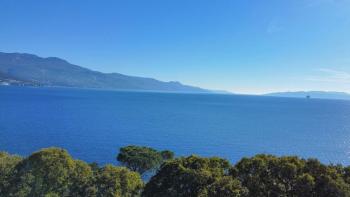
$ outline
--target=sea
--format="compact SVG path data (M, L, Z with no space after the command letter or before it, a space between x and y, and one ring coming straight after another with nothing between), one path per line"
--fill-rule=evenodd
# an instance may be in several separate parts
M326 163L350 165L350 101L342 100L311 99L301 98L285 98L262 96L232 95L218 94L191 94L101 90L49 87L22 87L0 86L0 151L26 156L45 147L61 147L67 150L74 158L90 162L96 162L102 165L108 163L117 164L116 158L120 147L130 145L149 146L159 150L172 150L178 156L188 156L193 154L207 157L218 156L227 159L234 164L244 157L251 157L257 154L294 155L304 158L316 158Z

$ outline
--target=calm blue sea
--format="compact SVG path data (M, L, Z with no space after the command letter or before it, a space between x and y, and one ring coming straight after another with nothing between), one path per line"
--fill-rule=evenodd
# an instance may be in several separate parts
M315 157L324 162L350 164L350 101L283 98L248 96L197 94L184 94L108 91L56 88L1 87L0 88L0 150L25 155L44 147L56 146L65 148L75 157L90 162L95 161L102 164L109 163L116 163L115 158L119 148L129 144L150 146L159 149L171 149L178 155L185 155L196 154L204 156L220 156L228 159L234 163L244 156L252 156L259 153L268 153L280 155L298 155L302 157Z

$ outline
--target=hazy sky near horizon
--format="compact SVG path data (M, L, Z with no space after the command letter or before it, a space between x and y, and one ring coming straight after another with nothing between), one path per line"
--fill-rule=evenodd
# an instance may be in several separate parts
M150 77L166 81L177 81L206 88L253 94L278 91L315 90L343 91L350 92L350 0L223 0L129 0L125 1L117 0L86 0L76 1L64 0L56 1L38 0L34 1L2 0L0 4L0 52L19 52L32 53L43 57L54 56L65 59L72 63L103 72L117 72L130 75Z

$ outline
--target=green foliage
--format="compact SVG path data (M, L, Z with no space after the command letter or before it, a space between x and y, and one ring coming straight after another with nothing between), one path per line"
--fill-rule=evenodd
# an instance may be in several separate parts
M242 186L240 181L231 177L227 176L226 176L219 178L213 183L207 187L203 189L202 190L199 195L199 197L243 197L248 195L248 190Z
M350 185L346 183L346 179L344 179L344 168L340 166L334 166L332 165L328 166L321 163L315 159L307 159L304 171L314 177L315 183L314 191L318 196L323 197L333 197L337 196L341 197L346 196L350 196Z
M15 166L22 160L22 158L18 156L14 155L9 155L8 153L4 152L0 152L0 196L5 196L7 191L7 188L10 186L9 179L12 177Z
M349 187L345 182L339 169L332 166L327 166L314 159L306 160L300 159L296 157L277 157L269 155L258 155L252 158L243 158L235 167L236 169L232 171L231 175L238 178L243 183L241 184L249 189L249 196L301 196L309 197L307 196L331 197L350 196Z
M238 175L238 178L242 181L243 185L249 189L251 196L279 196L279 194L285 194L291 192L291 188L292 182L298 175L298 170L302 167L303 163L298 158L294 157L287 157L279 158L269 155L256 155L258 156L249 159L244 157L236 166L238 174L231 174L234 175Z
M174 153L170 151L162 151L160 152L154 149L148 147L136 146L128 146L120 148L120 152L117 157L117 160L127 167L128 168L141 174L143 174L148 171L153 170L160 166L163 162L165 160L171 159L174 157Z
M130 146L122 148L119 161L124 161L125 165L137 171L143 172L160 167L157 172L150 180L145 187L140 174L127 168L108 165L101 167L96 163L88 164L82 161L73 159L65 150L57 148L49 148L40 150L25 158L3 152L0 152L0 197L6 197L106 197L136 197L140 196L151 197L264 197L350 197L350 167L344 167L340 165L325 165L314 159L301 159L297 157L278 157L270 155L259 155L249 158L244 158L233 166L226 160L217 157L205 158L194 156L172 159L175 155L170 151L158 151L145 147Z
M190 157L171 160L163 164L158 172L147 184L142 195L148 197L161 197L165 196L170 197L175 196L179 197L196 196L216 196L214 194L218 192L234 194L239 194L243 193L241 185L226 174L230 166L229 162L226 160L218 158L203 158L196 156L190 156ZM218 186L221 185L225 185L225 191L219 191ZM229 179L229 182L224 182Z
M0 153L0 172L1 196L8 197L54 197L58 196L63 197L68 196L85 197L108 196L124 196L128 197L139 196L141 190L143 185L140 175L123 167L116 167L109 165L103 168L99 168L96 164L89 165L82 161L73 159L65 150L57 148L47 148L39 151L22 160L16 156L11 156L5 153ZM94 170L90 167L94 167Z
M14 174L11 180L11 186L9 189L9 193L14 196L44 196L48 194L54 193L60 196L68 196L71 189L82 182L76 183L75 181L83 177L76 178L78 171L82 166L81 162L77 164L65 150L56 148L47 148L35 153L21 161L16 167ZM89 173L91 174L91 168L90 170L86 167ZM83 185L78 187L85 187Z
M315 194L314 190L315 186L315 178L309 174L308 173L304 173L304 174L298 176L296 180L295 179L295 184L293 188L293 192L295 195L296 196L314 196Z
M164 160L169 160L174 158L174 153L173 152L168 150L165 150L160 152L161 156L163 159Z
M92 169L88 164L84 162L79 160L75 160L75 170L74 170L72 175L71 176L71 182L69 194L71 196L87 196L85 197L91 196L95 196L97 192L96 185L94 185L95 177Z
M141 191L143 187L143 183L139 174L135 172L133 172L126 168L122 167L116 167L111 165L107 165L99 170L96 181L98 186L98 197L128 197L139 196Z
M43 197L60 197L57 193L53 193L52 192L45 194L45 196Z
M225 160L217 158L202 158L195 156L173 160L163 164L157 174L147 183L143 193L144 197L153 196L180 196L221 197L238 196L261 197L343 197L350 196L350 167L345 168L339 165L325 165L314 159L304 160L297 157L278 157L270 155L258 155L251 158L244 158L233 167Z

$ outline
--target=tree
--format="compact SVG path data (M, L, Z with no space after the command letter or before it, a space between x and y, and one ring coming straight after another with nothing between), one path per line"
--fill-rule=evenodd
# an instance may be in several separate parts
M346 178L343 173L347 169L340 166L336 166L330 165L328 166L321 163L316 159L307 159L305 165L304 172L310 174L314 179L315 184L314 191L315 194L320 197L346 197L350 196L350 185L346 183Z
M248 190L242 186L240 181L229 176L225 176L223 177L218 179L213 183L207 187L202 190L199 194L199 197L244 197L248 195Z
M294 196L311 197L315 196L322 197L350 196L349 184L344 181L342 174L343 168L338 166L328 166L320 163L318 160L314 159L304 160L297 157L278 157L270 155L258 155L251 158L244 158L234 166L235 170L231 170L232 177L236 177L241 181L243 186L248 188L249 192L249 196Z
M258 155L252 158L244 158L235 165L236 170L236 174L231 175L242 181L242 184L249 189L249 196L287 196L292 194L293 188L296 180L298 176L302 174L302 169L305 164L304 160L301 160L296 157L280 157L280 158L270 155Z
M71 196L98 197L136 197L141 195L145 197L232 197L253 197L257 196L280 197L350 197L350 167L344 167L340 165L326 165L315 159L303 159L288 156L278 157L271 155L258 155L240 160L236 165L232 166L227 160L215 157L209 158L203 158L195 155L173 159L174 155L171 151L158 151L145 147L130 146L122 148L118 159L136 171L143 172L160 167L157 172L150 180L145 187L140 174L125 167L119 167L108 165L101 167L96 163L88 164L82 161L73 159L65 150L58 148L49 148L40 150L23 159L18 156L0 152L0 196L9 197L30 197L34 196L43 197Z
M69 194L71 196L82 196L89 197L96 196L97 190L95 183L95 175L91 166L84 162L79 160L75 160L75 168L70 178L70 182L71 182Z
M227 173L230 166L229 162L226 160L218 158L203 158L196 156L192 156L185 158L181 158L165 162L160 168L158 172L147 184L142 195L146 197L161 197L165 196L170 197L205 196L205 195L209 196L217 191L218 185L223 184L227 180L231 180L225 187L227 192L229 193L230 187L233 189L230 191L238 190L232 193L240 193L243 188L240 187L237 181L232 179L232 177L227 177Z
M148 171L153 170L160 166L164 160L172 159L175 155L170 151L164 151L160 152L154 149L148 147L136 146L127 146L121 148L119 153L116 159L128 168L132 170L140 173L141 175Z
M5 196L7 193L7 189L9 186L10 185L9 180L13 174L13 171L15 167L22 159L22 158L16 155L11 155L5 152L0 152L0 196Z
M174 153L173 152L168 150L163 150L165 151L161 151L160 154L163 160L169 160L174 158Z
M143 187L143 183L141 178L139 174L135 172L133 172L128 169L124 167L116 167L111 165L107 165L98 171L96 180L97 190L97 197L130 197L139 196L141 191Z
M63 196L70 196L72 195L91 196L86 192L90 186L92 175L91 168L84 162L73 160L71 156L65 150L57 148L46 148L34 153L17 164L12 177L11 176L9 191L9 196L56 196L54 195Z
M292 193L296 194L294 195L297 196L315 196L314 187L315 189L315 178L309 174L308 173L304 173L304 174L298 176Z

